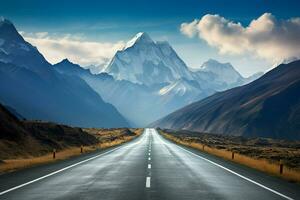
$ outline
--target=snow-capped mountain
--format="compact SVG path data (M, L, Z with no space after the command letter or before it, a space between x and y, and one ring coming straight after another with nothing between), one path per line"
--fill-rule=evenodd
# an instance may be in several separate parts
M215 75L218 79L218 81L223 82L229 85L234 84L241 82L243 78L238 71L236 71L230 63L221 63L215 60L211 59L207 60L209 61L204 62L199 71L204 72L209 72Z
M126 118L138 125L142 126L183 106L206 97L218 91L222 91L246 83L245 79L228 63L220 63L214 60L210 60L204 63L200 69L193 71L186 66L168 42L154 42L147 33L138 33L131 39L127 43L121 51L118 51L112 59L109 65L101 69L104 73L98 75L102 76L81 76L85 81L107 101L112 103ZM94 67L89 69L92 73L96 71ZM138 113L147 113L147 115L141 115Z
M123 49L117 52L108 65L104 66L91 66L84 68L66 59L55 65L51 65L36 48L24 40L12 23L4 19L0 21L0 102L15 108L25 117L29 119L40 119L82 126L101 126L108 127L129 125L123 116L137 126L144 126L190 103L206 97L218 91L241 85L256 77L251 77L246 80L228 63L223 64L216 61L210 60L195 72L189 69L177 54L168 42L154 42L147 33L139 33L130 40Z
M218 60L209 59L209 60L203 63L199 69L194 71L193 75L194 75L196 81L198 81L200 85L207 89L212 89L216 91L224 91L224 90L243 85L253 81L263 75L263 73L261 72L255 74L249 77L245 78L229 63L223 63L216 61ZM209 84L206 83L209 82Z
M155 42L151 39L147 33L139 33L131 39L125 46L122 50L117 52L113 58L110 63L103 71L113 76L117 80L126 80L130 81L134 83L144 84L149 86L154 84L169 83L181 78L185 78L189 80L193 80L193 77L187 66L185 64L179 57L170 45L166 42Z

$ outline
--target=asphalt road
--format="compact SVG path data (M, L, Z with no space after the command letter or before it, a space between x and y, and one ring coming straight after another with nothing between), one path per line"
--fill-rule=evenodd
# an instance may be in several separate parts
M35 199L39 200L46 199L95 199L99 200L114 199L126 200L159 199L163 200L210 199L246 200L251 199L255 200L282 199L300 199L300 189L299 185L285 181L228 161L190 149L179 146L163 138L153 129L145 129L144 134L137 139L122 146L49 165L42 166L2 175L0 177L0 199L9 199L18 200Z

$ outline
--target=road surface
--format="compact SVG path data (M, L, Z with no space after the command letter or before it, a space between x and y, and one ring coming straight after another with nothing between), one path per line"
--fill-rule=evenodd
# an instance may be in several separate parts
M213 199L244 200L251 199L255 200L282 199L300 199L300 186L233 163L190 149L179 146L163 138L159 135L155 129L145 129L144 133L138 139L118 147L73 159L49 165L32 168L0 176L0 199L24 200L29 199L60 199L67 200L71 199L130 200L156 199L167 200Z

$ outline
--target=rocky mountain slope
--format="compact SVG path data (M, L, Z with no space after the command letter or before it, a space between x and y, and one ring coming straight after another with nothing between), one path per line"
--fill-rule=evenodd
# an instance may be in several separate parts
M222 92L217 93L207 98L189 105L155 122L151 125L158 127L174 129L183 129L210 133L230 135L239 135L251 137L257 136L262 137L293 139L300 139L300 62L299 60L286 64L282 64L267 73L260 78L244 86L235 88Z
M35 119L56 122L84 127L120 127L129 126L126 120L118 111L114 106L103 101L100 95L93 90L86 82L79 78L74 76L69 76L61 74L54 70L51 64L47 62L37 49L23 39L11 22L3 18L0 22L0 102L11 107L15 108L18 113L27 119Z

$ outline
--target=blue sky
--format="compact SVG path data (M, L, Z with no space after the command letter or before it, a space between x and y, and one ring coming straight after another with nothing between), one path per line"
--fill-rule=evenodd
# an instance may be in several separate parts
M270 68L273 63L265 57L254 55L250 52L244 54L220 53L220 49L213 45L209 45L207 40L197 37L188 37L180 31L181 24L185 22L189 23L196 19L200 19L207 14L217 14L230 21L241 23L242 26L248 26L251 21L258 18L265 13L272 13L277 19L284 20L299 17L299 13L300 1L264 0L241 1L231 0L184 0L180 1L160 0L98 1L93 1L89 0L81 1L54 0L50 1L34 0L10 0L1 2L0 15L10 19L16 26L18 30L24 32L24 36L32 39L31 41L41 49L44 43L34 39L36 33L45 32L51 39L68 36L70 40L77 37L84 41L114 44L121 41L127 41L139 31L147 32L154 40L168 40L185 62L191 67L197 67L210 57L225 62L231 62L242 74L246 76L258 71L264 71Z

